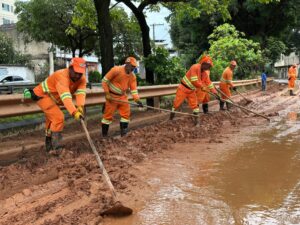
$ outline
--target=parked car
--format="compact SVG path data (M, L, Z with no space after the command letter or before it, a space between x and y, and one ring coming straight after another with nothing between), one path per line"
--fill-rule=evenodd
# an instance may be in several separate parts
M22 84L26 85L27 84L32 84L34 83L29 80L23 78L23 77L15 75L4 75L0 76L0 85L4 86L9 85Z
M20 76L14 75L1 75L0 78L0 94L11 94L16 92L16 88L17 89L20 91L21 91L26 87L20 86L22 87L17 87L20 85L33 85L34 83L29 80L24 78Z

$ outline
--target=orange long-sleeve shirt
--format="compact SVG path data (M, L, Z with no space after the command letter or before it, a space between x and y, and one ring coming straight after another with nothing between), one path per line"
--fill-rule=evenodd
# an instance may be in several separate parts
M104 77L102 80L102 86L104 90L104 92L110 92L117 95L126 95L126 92L129 88L131 91L131 95L133 96L134 100L138 100L139 98L137 87L136 77L133 73L127 74L125 70L125 66L114 66Z
M83 75L79 81L74 82L70 79L69 74L69 70L68 68L62 69L55 72L51 75L44 81L34 88L35 95L42 97L45 95L49 95L56 104L60 105L64 105L70 114L73 115L76 109L72 101L72 95L76 95L76 106L84 106L85 102L86 90L86 77Z
M200 79L203 84L204 85L209 88L211 92L216 94L217 92L211 80L210 79L210 70L205 70L207 71L203 71L200 76Z
M296 80L297 74L297 67L293 68L295 67L291 66L288 71L288 78L290 78L290 80Z
M200 78L201 72L201 65L199 64L195 64L190 67L190 68L187 72L185 76L182 78L181 82L185 84L187 86L192 90L196 90L197 88L201 88L203 85Z
M220 81L223 83L226 83L228 86L233 87L232 81L233 77L233 72L231 68L229 67L227 67L224 71L223 73Z

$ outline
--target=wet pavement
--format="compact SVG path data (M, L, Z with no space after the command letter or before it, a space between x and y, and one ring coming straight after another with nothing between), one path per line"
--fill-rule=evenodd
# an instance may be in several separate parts
M225 138L232 144L229 151L224 149L220 143L208 148L200 144L176 144L173 152L184 149L190 153L172 154L147 163L149 170L144 172L141 179L147 180L148 186L144 191L153 192L140 205L135 206L136 211L133 216L123 219L106 219L105 224L160 225L177 225L186 224L190 225L213 224L300 224L300 126L299 115L295 112L285 112L283 120L280 116L267 126L251 127L242 134L230 134ZM153 172L153 167L160 168Z

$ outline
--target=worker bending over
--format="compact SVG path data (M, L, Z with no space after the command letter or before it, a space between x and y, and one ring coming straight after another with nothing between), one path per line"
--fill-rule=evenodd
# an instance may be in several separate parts
M61 111L60 106L64 106L70 114L77 120L84 118L84 109L86 93L86 79L85 75L86 67L86 63L84 59L80 58L73 58L70 63L69 67L67 68L56 71L32 90L25 90L24 95L25 99L29 97L36 101L38 106L41 108L45 115L46 137L45 141L46 151L57 150L62 147L60 144L62 137L61 133L64 127L64 113ZM72 101L72 95L76 95L76 107Z

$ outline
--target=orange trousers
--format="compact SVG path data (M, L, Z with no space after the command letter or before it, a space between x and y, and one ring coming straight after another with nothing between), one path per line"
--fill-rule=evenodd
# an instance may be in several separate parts
M224 100L229 99L226 97L231 97L230 85L226 84L227 83L220 82L220 86L219 84L220 90L227 96L225 96L222 94L221 93L221 98Z
M196 91L188 89L182 85L180 84L178 87L175 98L173 104L173 109L171 110L177 110L186 98L188 102L190 108L193 109L193 112L199 112L198 104L197 100Z
M114 101L107 101L106 99L105 108L105 109L103 117L101 121L104 124L111 124L113 119L113 116L116 110L118 110L121 117L120 123L121 122L125 122L129 123L130 115L130 108L129 104L125 103L118 102ZM127 96L126 95L120 96L111 94L114 99L120 100L128 102Z
M295 87L295 79L291 79L289 80L288 81L288 88L289 90L293 90Z
M64 115L60 108L59 107L48 95L44 95L41 99L37 101L37 105L41 108L45 115L45 122L46 132L46 136L50 136L51 134L51 132L60 132L63 130L64 126Z
M200 89L197 89L196 93L197 97L198 103L205 104L209 102L210 101L210 97L209 93L205 92Z

